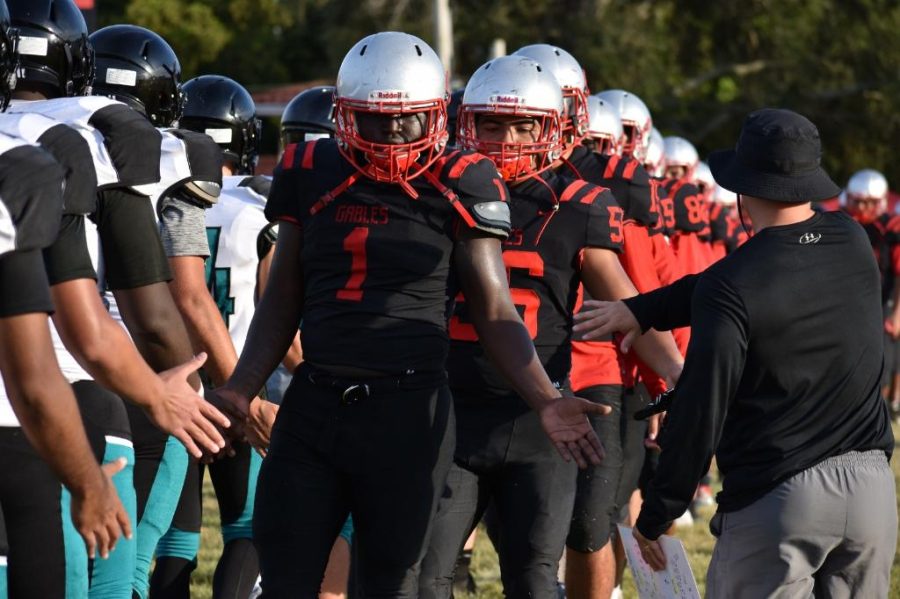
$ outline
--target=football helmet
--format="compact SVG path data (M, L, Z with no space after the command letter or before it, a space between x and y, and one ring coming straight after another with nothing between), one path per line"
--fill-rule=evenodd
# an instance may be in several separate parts
M684 178L690 181L694 181L694 173L699 161L699 156L694 146L687 140L681 137L675 136L668 136L663 139L664 145L664 161L666 170L679 167L685 169L683 174L679 178Z
M282 114L280 131L282 140L284 146L294 143L320 138L333 137L335 130L334 86L317 86L302 91L289 102Z
M523 56L533 59L554 76L561 86L565 105L563 117L563 132L567 144L575 144L580 142L588 132L589 122L588 98L590 94L584 70L575 58L564 49L548 44L532 44L519 49L512 55Z
M89 36L96 56L96 73L93 88L93 94L109 96L128 104L142 113L157 127L167 127L175 125L180 118L183 107L183 98L181 88L181 65L173 49L162 37L150 30L132 25L114 25L100 29Z
M591 143L595 152L604 155L618 154L624 133L623 127L617 111L607 103L595 96L588 96L589 125L585 143Z
M336 136L341 154L363 174L377 181L403 183L420 175L440 156L447 144L446 126L448 91L447 77L443 65L434 50L418 37L400 32L380 32L358 41L346 55L338 71L335 94ZM380 143L365 139L359 133L356 116L361 113L386 115L423 114L423 134L419 139L399 144Z
M17 56L13 39L14 32L11 31L10 15L4 2L0 0L0 111L5 110L9 103L12 91L16 84Z
M726 206L734 206L737 202L737 195L736 193L726 189L720 185L715 184L712 199L714 202L722 204Z
M695 169L694 175L694 179L698 188L707 200L711 199L716 183L711 171L707 163L699 160Z
M258 161L261 132L261 120L257 118L255 104L249 92L242 86L230 78L216 75L204 75L187 81L183 86L184 106L182 116L179 122L179 128L196 131L210 136L223 150L226 160L235 164L237 175L252 175Z
M665 154L663 137L659 131L654 127L651 131L647 141L646 154L643 161L643 165L649 174L654 177L662 177L664 174L664 166Z
M864 224L872 222L887 210L888 188L888 182L882 173L872 169L866 169L855 172L850 178L845 189L846 195L845 201L847 209L858 221Z
M513 182L530 178L549 168L560 155L563 147L563 117L565 106L560 85L554 76L539 63L525 56L511 55L489 61L474 73L467 84L460 109L457 137L458 146L478 151L491 158L506 181ZM478 118L484 115L519 116L535 118L541 129L533 142L482 141L477 134Z
M80 10L72 0L7 0L11 24L17 34L17 50L19 57L18 80L37 87L49 97L63 97L89 95L91 83L94 77L94 55L89 41L87 25Z
M596 96L607 102L618 110L625 134L622 150L622 154L634 158L642 163L646 156L648 138L653 125L651 114L645 103L637 96L630 92L616 89L601 92Z

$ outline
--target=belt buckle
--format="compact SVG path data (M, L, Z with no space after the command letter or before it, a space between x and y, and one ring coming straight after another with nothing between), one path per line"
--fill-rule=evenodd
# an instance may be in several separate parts
M348 406L354 405L367 398L370 396L370 387L366 384L355 384L346 388L341 395L341 405Z

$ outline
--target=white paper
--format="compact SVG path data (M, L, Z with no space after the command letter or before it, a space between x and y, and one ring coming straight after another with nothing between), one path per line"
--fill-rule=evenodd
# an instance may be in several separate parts
M640 599L701 599L683 544L676 538L664 535L660 537L659 541L666 556L666 570L656 572L644 561L631 529L620 525L618 528Z

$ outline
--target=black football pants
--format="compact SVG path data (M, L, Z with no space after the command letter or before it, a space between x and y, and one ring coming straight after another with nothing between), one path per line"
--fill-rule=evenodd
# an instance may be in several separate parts
M358 553L360 597L417 597L418 568L427 546L431 523L452 460L455 430L452 401L442 375L435 375L427 386L404 384L392 391L373 391L371 396L352 405L342 404L342 389L312 383L309 367L301 365L288 389L274 425L270 449L260 469L252 534L258 551L264 599L316 599L330 551L350 511L353 515Z
M537 414L531 411L522 412L522 402L517 397L511 415L509 401L462 397L455 393L458 420L456 458L440 501L429 548L422 565L420 580L420 598L450 598L455 564L465 542L491 502L496 513L498 528L497 547L505 596L511 598L557 599L557 569L569 528L575 494L577 466L562 459L541 428Z

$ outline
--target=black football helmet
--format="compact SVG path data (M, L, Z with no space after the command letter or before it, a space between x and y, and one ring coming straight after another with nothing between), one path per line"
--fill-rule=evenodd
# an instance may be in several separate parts
M281 135L282 141L285 146L310 139L322 137L334 137L335 127L334 92L335 88L331 86L316 86L303 91L293 98L286 107L283 113L281 123Z
M4 1L0 0L0 111L5 110L9 103L12 91L16 84L16 72L18 63L8 9Z
M63 97L89 95L94 73L94 56L88 37L88 29L82 13L72 0L5 0L10 14L10 21L17 34L17 50L19 57L18 79L27 87L33 85L50 97Z
M100 29L89 36L96 56L96 73L93 88L94 95L103 95L115 98L142 112L157 127L174 126L180 118L183 106L180 63L173 49L162 37L150 30L132 25L114 25Z
M207 134L223 148L226 160L233 162L236 166L238 175L252 175L258 160L261 132L261 120L257 118L255 104L249 92L242 86L230 78L216 75L204 75L187 81L183 86L184 108L178 127Z

